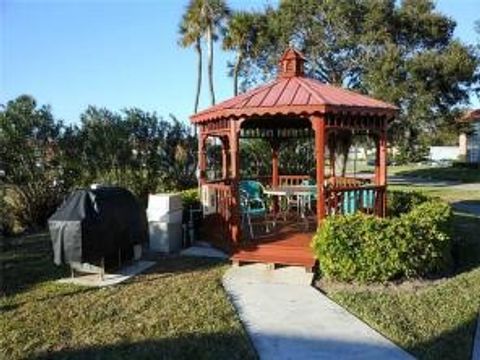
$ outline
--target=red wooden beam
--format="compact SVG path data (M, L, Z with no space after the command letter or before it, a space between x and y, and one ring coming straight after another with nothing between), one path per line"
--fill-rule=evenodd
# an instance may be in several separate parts
M231 181L232 193L231 214L232 212L231 221L231 238L234 244L236 244L240 241L241 235L241 228L240 224L241 220L239 197L239 180L240 176L239 171L239 125L235 120L230 120L230 132L229 136L230 150L230 167Z
M206 173L206 152L205 145L207 136L206 135L201 129L199 133L198 146L198 159L199 181L199 185L203 185L205 183L206 177L205 179Z
M312 127L315 133L315 145L316 167L317 198L317 217L319 225L326 215L325 203L324 170L325 134L325 121L324 117L319 115L311 116Z

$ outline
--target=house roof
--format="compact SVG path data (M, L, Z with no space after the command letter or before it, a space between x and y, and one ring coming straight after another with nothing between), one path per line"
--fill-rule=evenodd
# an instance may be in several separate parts
M470 110L465 113L459 120L461 122L473 122L480 121L480 109L473 109L475 110Z
M384 114L392 116L397 112L398 108L391 104L339 87L326 84L311 78L305 77L303 73L303 63L305 59L301 53L289 47L280 60L279 76L273 81L258 87L206 109L190 117L192 123L199 123L220 118L234 118L260 116L287 115L307 115L315 113L343 112L369 114Z

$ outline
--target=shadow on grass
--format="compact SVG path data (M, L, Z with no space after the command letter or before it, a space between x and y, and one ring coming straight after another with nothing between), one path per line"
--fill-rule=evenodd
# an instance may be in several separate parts
M432 338L427 341L416 344L405 349L420 359L425 360L434 360L441 359L448 360L461 359L470 360L472 355L474 343L475 332L477 321L477 316L472 316L469 320L454 328L442 333L438 336Z
M453 221L454 235L454 239L452 251L452 255L455 263L455 273L459 273L471 270L480 266L480 218L472 214L463 212L454 212Z
M73 359L130 359L240 359L256 359L257 357L253 348L247 338L241 334L214 333L212 334L189 334L173 338L154 339L135 342L129 342L127 341L120 343L100 345L94 345L82 348L44 352L30 359L42 360Z
M53 258L50 240L48 234L44 233L40 233L19 237L1 239L0 258L0 266L1 284L0 293L3 295L12 295L27 290L36 284L45 281L51 280L65 276L68 272L66 267L58 267L53 264Z
M10 296L27 290L39 283L46 281L58 279L69 275L69 270L67 266L56 266L53 262L53 254L50 239L47 233L2 239L0 251L0 295ZM153 260L158 263L144 273L152 273L161 274L161 276L172 276L181 273L206 270L226 263L216 259L187 257L171 256L164 256L152 253L147 256L147 260ZM75 291L66 293L58 296L68 296L89 290L89 288L82 288ZM148 278L133 277L132 279L121 284L128 284L132 281L149 281Z
M366 343L349 339L315 339L307 337L288 336L277 334L257 333L255 341L261 356L276 358L307 359L324 358L392 359L397 360L410 358L409 353L424 360L445 359L470 359L473 347L474 333L477 319L473 316L470 320L455 328L432 338L425 342L420 342L406 348L404 352L381 343L375 342ZM39 354L31 359L44 360L71 359L75 360L92 359L240 359L253 359L258 358L253 347L247 338L240 334L215 333L211 334L189 334L173 338L153 339L131 342L126 341L119 343L50 351ZM276 346L267 346L274 343Z

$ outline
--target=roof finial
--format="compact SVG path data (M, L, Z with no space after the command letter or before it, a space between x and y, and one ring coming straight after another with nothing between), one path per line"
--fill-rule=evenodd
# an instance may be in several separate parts
M295 49L292 41L290 41L288 49L284 53L280 59L279 64L279 77L287 77L304 76L304 63L306 60L302 53Z

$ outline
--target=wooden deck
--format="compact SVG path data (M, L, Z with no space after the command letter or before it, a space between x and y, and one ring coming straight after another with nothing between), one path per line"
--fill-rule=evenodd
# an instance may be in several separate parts
M276 265L289 265L302 266L309 270L313 268L315 264L315 259L312 251L310 245L314 232L299 230L296 225L279 225L277 230L271 234L262 236L261 238L246 242L233 250L231 257L232 261L238 263L266 263Z

